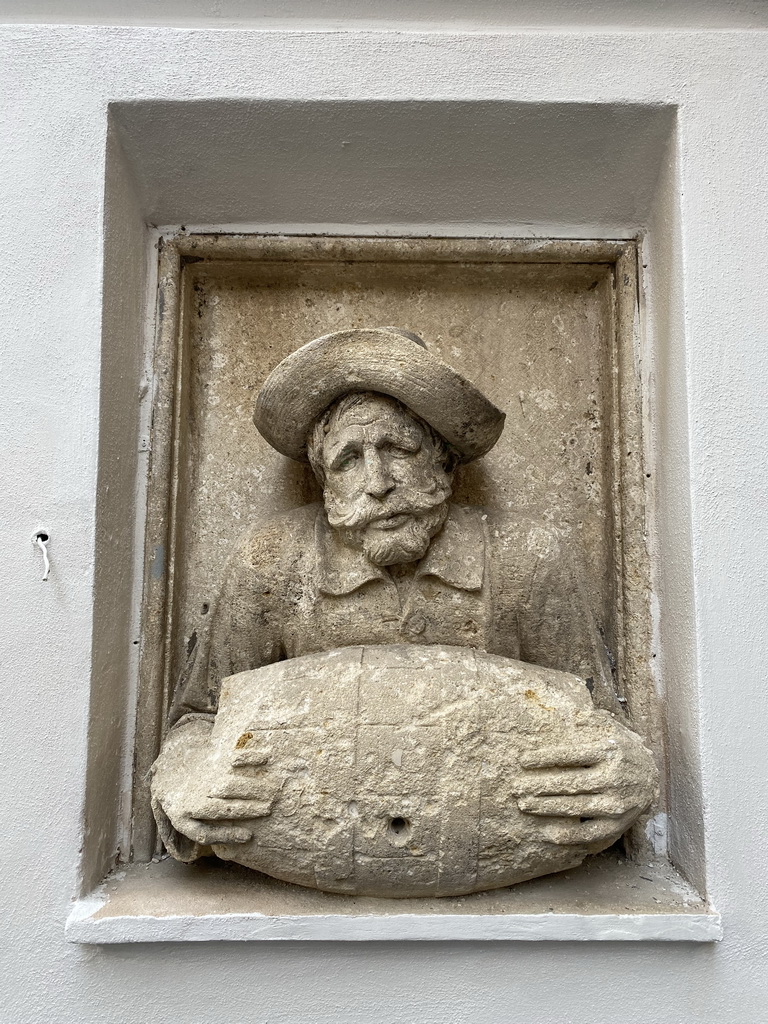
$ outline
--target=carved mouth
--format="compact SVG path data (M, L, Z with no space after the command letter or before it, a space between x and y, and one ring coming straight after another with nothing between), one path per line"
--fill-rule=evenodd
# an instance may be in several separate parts
M411 517L408 513L397 513L373 521L370 525L376 529L385 530L390 530L395 529L405 524Z

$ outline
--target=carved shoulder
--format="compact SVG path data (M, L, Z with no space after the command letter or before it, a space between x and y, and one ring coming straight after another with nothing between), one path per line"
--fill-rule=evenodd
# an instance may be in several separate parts
M246 534L238 544L230 559L227 576L241 576L245 574L254 579L261 579L267 582L285 578L287 572L295 572L298 561L306 557L308 551L314 550L314 524L321 506L317 504L310 504L287 512L272 519Z

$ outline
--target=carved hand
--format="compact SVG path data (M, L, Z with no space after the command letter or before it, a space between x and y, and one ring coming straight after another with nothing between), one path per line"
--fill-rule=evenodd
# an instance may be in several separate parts
M612 834L619 836L637 815L651 803L657 794L657 773L651 755L636 734L622 726L613 729L611 737L598 742L586 741L574 748L545 747L522 754L521 761L524 769L517 802L521 811L542 818L541 833L543 838L561 845L601 842Z
M179 724L166 738L161 754L153 767L152 800L161 810L176 831L204 847L220 844L248 842L252 837L252 832L246 821L267 814L272 802L265 802L258 793L230 792L212 772L209 762L210 747L209 738L213 723L212 718L195 717Z

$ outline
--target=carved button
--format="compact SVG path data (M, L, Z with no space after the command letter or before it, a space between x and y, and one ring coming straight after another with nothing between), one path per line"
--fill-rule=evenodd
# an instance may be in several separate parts
M420 635L425 631L427 623L426 619L423 613L419 611L410 616L404 623L404 626L407 632L413 635Z

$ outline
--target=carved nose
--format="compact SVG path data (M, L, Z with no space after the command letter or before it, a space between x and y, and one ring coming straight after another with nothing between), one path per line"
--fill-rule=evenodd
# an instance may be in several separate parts
M365 487L365 492L372 497L382 498L394 488L394 482L383 466L380 457L375 455L367 457L365 464L366 468Z

